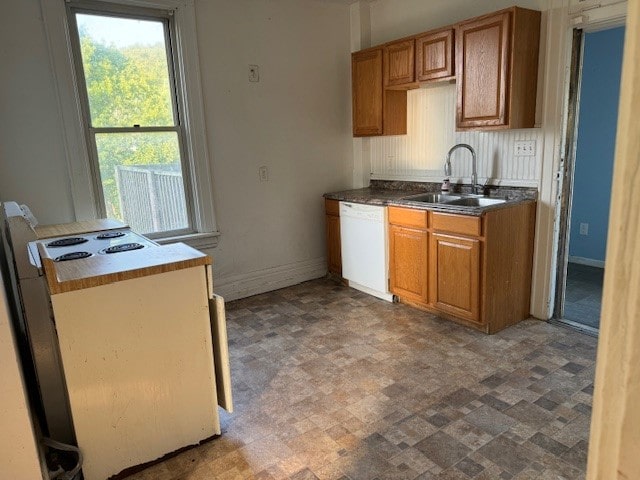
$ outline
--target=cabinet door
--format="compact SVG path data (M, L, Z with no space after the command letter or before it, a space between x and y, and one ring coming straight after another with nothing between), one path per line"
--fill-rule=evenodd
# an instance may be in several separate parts
M411 40L402 41L384 46L384 86L387 87L409 84L414 82L414 54L415 42L412 38Z
M352 54L352 86L353 118L353 136L381 135L383 131L383 116L382 61L382 48L367 50Z
M389 242L390 254L389 259L390 281L390 291L400 297L424 303L428 302L427 288L428 270L427 266L428 235L426 231L391 225L389 229Z
M430 284L430 299L433 306L449 314L472 321L480 322L480 244L479 240L433 233L431 237L430 256L431 273Z
M426 34L416 39L416 81L422 82L427 81L438 80L453 77L454 73L454 61L453 49L454 29L448 29L440 31Z
M460 24L456 31L457 111L457 127L462 128L474 127L503 126L508 124L508 87L510 47L511 11L507 11L495 15Z
M326 214L326 232L327 254L328 271L340 276L342 275L341 262L341 251L340 228L340 216L332 215Z

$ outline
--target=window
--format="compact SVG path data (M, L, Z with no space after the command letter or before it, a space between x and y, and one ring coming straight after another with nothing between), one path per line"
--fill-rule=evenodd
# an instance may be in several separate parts
M133 228L162 242L176 239L186 241L199 248L214 247L217 242L212 189L197 50L195 12L192 0L43 0L41 4L52 59L68 158L73 202L77 221L107 216L121 219Z
M172 23L170 14L146 11L143 16L115 11L97 11L70 4L69 19L76 72L81 101L96 196L99 200L98 211L109 217L120 219L137 231L147 234L191 232L191 221L186 193L190 191L188 176L184 175L187 166L182 155L184 134L180 119L181 103L177 97L175 66L172 45Z

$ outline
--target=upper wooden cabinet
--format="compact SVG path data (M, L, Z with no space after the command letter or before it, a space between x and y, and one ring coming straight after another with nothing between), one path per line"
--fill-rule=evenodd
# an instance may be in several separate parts
M453 78L455 70L454 53L454 28L448 28L418 36L415 40L416 59L415 62L415 80L419 82L424 82L436 80L443 80Z
M382 66L382 48L376 48L362 51L352 54L352 90L353 132L354 136L379 135L383 134L383 122L382 113L383 109Z
M352 92L353 136L396 135L406 134L407 122L407 98L406 91L383 90L383 48L379 47L352 53Z
M414 55L415 47L415 43L414 39L395 42L385 45L383 51L383 55L384 87L402 86L413 83L415 79Z
M457 124L458 130L475 129L532 128L535 122L535 112L541 12L515 7L460 23L456 28Z
M353 136L398 135L407 134L407 90L420 87L420 83L456 79L457 87L456 126L458 130L484 130L529 128L534 127L536 103L541 12L515 7L462 22L455 26L431 31L352 54Z

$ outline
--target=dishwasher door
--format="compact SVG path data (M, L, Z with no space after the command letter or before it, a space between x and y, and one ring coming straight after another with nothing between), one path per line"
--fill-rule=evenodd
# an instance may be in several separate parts
M386 207L340 202L340 221L341 237L342 271L343 277L348 280L350 286L388 301L392 301L392 296L388 291L388 268L387 211Z

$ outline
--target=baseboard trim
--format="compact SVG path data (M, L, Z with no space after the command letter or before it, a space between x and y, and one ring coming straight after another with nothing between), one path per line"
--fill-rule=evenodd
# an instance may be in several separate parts
M270 268L242 274L216 278L214 269L214 292L222 297L227 301L235 300L283 288L325 276L327 272L326 258L321 257L314 259Z
M590 266L594 267L603 268L605 267L605 263L606 262L602 261L583 257L573 256L568 256L568 263L573 263Z

